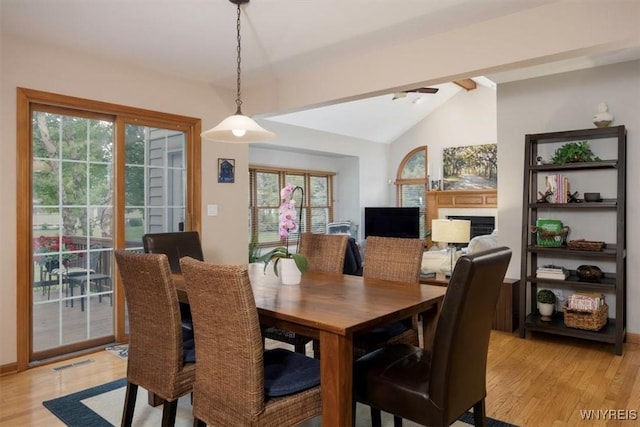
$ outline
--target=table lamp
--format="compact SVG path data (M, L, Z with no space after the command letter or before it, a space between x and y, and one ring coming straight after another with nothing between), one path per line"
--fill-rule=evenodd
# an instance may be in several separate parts
M441 266L441 270L447 278L451 275L455 261L456 248L454 243L465 243L470 241L470 231L471 221L467 220L439 219L432 220L431 235L432 242L443 242L448 244L448 249L447 257Z

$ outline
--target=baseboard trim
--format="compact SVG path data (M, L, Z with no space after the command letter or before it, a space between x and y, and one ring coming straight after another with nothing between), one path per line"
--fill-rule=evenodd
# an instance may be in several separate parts
M0 376L2 376L17 373L18 371L18 366L16 362L8 364L2 365L0 365Z
M626 341L627 343L640 344L640 334L632 333L627 333L626 336Z

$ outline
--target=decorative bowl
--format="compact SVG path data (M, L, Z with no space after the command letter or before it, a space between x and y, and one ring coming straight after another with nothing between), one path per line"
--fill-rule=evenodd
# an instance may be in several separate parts
M576 273L580 280L587 281L598 282L603 276L603 272L599 267L592 265L581 265L576 269Z
M602 200L599 192L585 192L584 195L584 200L587 202L599 202Z

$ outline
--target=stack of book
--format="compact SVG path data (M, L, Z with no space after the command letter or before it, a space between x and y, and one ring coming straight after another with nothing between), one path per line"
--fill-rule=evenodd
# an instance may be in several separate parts
M550 197L547 199L549 203L568 203L569 186L569 182L567 177L561 174L554 174L545 176L545 190L552 193Z
M561 266L549 265L537 268L536 273L537 278L549 279L560 280L566 280L569 275L569 271L565 268Z
M601 307L604 303L604 297L601 293L591 292L577 292L573 295L569 296L567 303L567 308L577 310L594 311Z

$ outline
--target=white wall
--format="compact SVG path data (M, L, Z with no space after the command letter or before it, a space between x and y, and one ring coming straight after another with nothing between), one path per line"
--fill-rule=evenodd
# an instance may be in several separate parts
M3 343L0 349L0 365L16 362L16 291L17 287L16 266L16 239L29 236L16 236L16 155L16 87L21 87L182 115L203 118L202 127L207 129L234 111L211 87L103 60L98 57L89 57L3 35L0 41L0 58L2 78L0 85L0 137L4 154L0 158L0 198L3 202L0 208L0 234L4 243L0 246L0 271L2 278L0 285L0 336ZM202 142L202 205L214 203L219 204L219 217L208 217L202 211L202 240L205 259L228 263L247 262L247 242L237 239L238 231L246 231L246 202L248 195L248 180L246 174L237 173L235 184L217 184L217 158L235 158L237 171L246 170L248 147Z
M499 243L513 248L513 256L507 275L511 277L520 277L521 232L524 144L525 134L589 128L593 128L592 117L597 110L598 103L607 102L615 119L614 125L625 124L628 133L627 152L627 311L628 315L627 330L633 333L640 333L640 309L635 302L640 300L640 272L634 267L640 263L640 226L635 219L640 211L640 200L636 195L640 194L640 168L634 166L640 157L640 61L624 63L499 85L497 110L498 126L498 215ZM593 232L597 232L596 224Z

